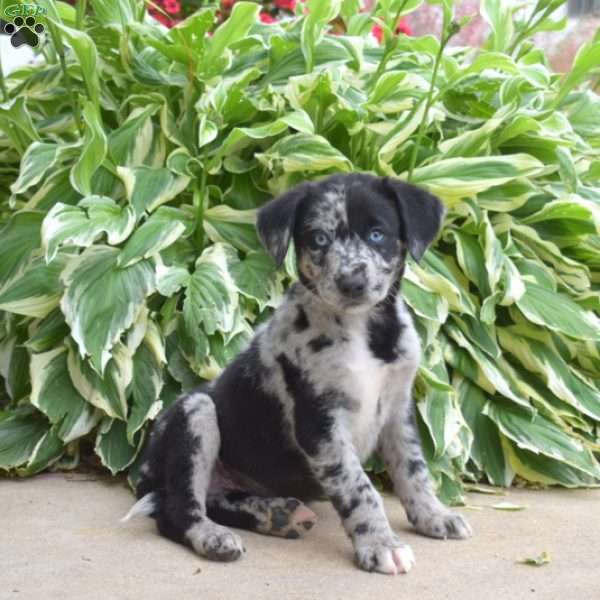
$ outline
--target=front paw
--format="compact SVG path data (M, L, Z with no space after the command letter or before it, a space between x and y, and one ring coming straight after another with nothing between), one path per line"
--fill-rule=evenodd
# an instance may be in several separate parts
M358 565L361 569L371 572L374 571L385 574L395 575L401 573L407 573L415 564L415 558L410 546L400 543L396 537L388 539L364 541L355 546L355 558Z
M409 519L419 533L426 536L441 539L465 539L471 537L473 533L472 529L467 521L461 514L448 511L442 511L428 512L424 511L413 514Z

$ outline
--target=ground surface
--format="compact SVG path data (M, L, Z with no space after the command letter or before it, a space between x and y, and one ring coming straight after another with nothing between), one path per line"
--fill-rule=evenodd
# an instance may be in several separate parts
M600 491L510 491L505 497L471 494L468 501L484 510L463 509L476 532L472 540L439 542L412 534L398 500L386 497L387 512L394 527L414 549L418 564L408 575L388 576L361 572L353 566L350 546L329 503L319 502L311 506L320 517L316 527L303 540L284 540L242 532L247 552L240 562L227 564L211 563L156 535L152 520L143 519L121 525L118 520L132 504L132 496L123 484L76 475L70 480L56 473L27 480L0 479L0 596L1 600L46 599L217 600L338 600L446 600L523 600L600 600ZM538 568L515 563L520 558L538 556L543 550L550 553L552 562ZM498 511L489 506L502 501L528 506L520 512Z

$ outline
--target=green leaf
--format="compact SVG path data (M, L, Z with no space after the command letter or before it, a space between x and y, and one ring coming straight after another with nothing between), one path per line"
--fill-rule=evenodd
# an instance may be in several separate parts
M190 214L179 209L161 206L139 227L127 242L118 257L117 262L119 266L126 267L144 258L148 258L155 255L185 235L189 236L193 231L195 224Z
M61 308L71 329L71 334L77 343L82 356L89 356L95 370L102 375L109 359L111 349L125 330L129 328L134 321L146 297L155 290L154 270L149 260L142 260L129 267L121 268L117 266L118 249L97 245L85 250L74 268L64 276L66 290L61 302Z
M507 156L454 158L440 160L428 166L418 168L414 170L411 182L415 184L423 185L448 203L452 205L462 198L469 197L497 185L522 177L536 175L543 170L543 164L530 155L525 154L505 155Z
M86 126L84 132L83 146L81 155L72 169L70 179L72 185L77 191L83 195L88 195L92 193L91 183L93 175L103 162L106 156L107 150L107 139L102 127L99 113L91 102L87 102L84 106L83 111L83 116Z
M121 208L110 198L104 196L92 195L81 200L77 206L70 206L58 203L49 211L42 225L42 245L48 262L53 260L60 246L65 245L72 245L87 248L96 241L102 233L106 233L109 244L116 245L124 241L131 233L135 225L135 214L131 207Z
M497 425L501 432L515 443L517 447L536 454L541 454L580 470L594 477L600 477L600 467L589 450L580 442L563 431L551 422L539 414L531 417L519 407L514 405L500 405L495 402L489 402L482 412L491 418Z
M256 3L250 2L236 2L228 19L216 29L206 46L201 69L203 76L207 79L219 74L223 71L228 62L227 57L229 47L246 36L257 19L259 7Z
M249 252L258 250L262 247L256 233L255 221L256 219L256 210L245 210L241 211L233 209L225 205L220 205L207 209L204 213L203 227L211 241L215 243L221 242L225 242L242 251Z
M99 375L88 361L79 355L74 345L70 342L68 350L67 365L72 383L81 397L85 398L87 402L100 409L109 416L117 419L126 420L127 416L127 409L126 390L131 381L133 368L131 354L125 346L118 344L114 347L112 356L107 365L103 374Z
M33 352L39 353L48 351L60 345L65 338L69 334L69 329L59 308L57 307L52 311L31 330L30 336L26 343L27 348Z
M27 463L16 471L20 476L30 476L48 468L59 460L65 452L65 449L62 441L59 437L56 428L54 427L47 431L37 444Z
M189 281L190 275L187 269L183 267L173 266L166 266L162 263L157 265L156 274L156 281L157 291L162 295L168 298L172 296L182 287L187 287Z
M35 141L39 142L40 138L34 124L30 113L27 108L26 99L23 97L17 97L0 104L0 124L6 123L3 127L8 138L14 140L18 139L10 129L10 125L18 127L20 131L26 135L30 141Z
M560 89L552 105L555 108L560 105L570 92L583 81L588 78L593 69L600 63L600 41L593 41L582 45L579 49L576 55L571 69L563 78L558 89Z
M161 205L173 199L186 188L190 180L188 176L176 176L170 170L163 168L152 168L144 166L131 168L123 167L117 167L117 173L125 185L127 198L139 218L144 211L151 212Z
M467 424L473 434L473 442L471 448L471 456L478 468L484 471L491 484L505 487L511 485L514 474L504 455L499 432L493 421L483 413L486 402L486 395L478 386L466 379L460 378L457 390L463 415Z
M302 171L307 172L315 172L332 169L343 171L352 171L352 165L348 158L331 145L326 139L320 136L297 133L284 138L275 143L267 152L257 154L256 158L269 169L279 168L287 173Z
M40 245L40 227L44 216L43 213L31 211L20 211L11 216L0 231L0 254L3 258L0 262L0 290L8 282L19 274L26 266L32 254Z
M509 47L514 33L513 16L513 11L511 6L500 0L482 0L480 10L483 17L492 28L493 34L490 46L495 51L502 52L506 52Z
M545 326L554 331L566 334L578 339L591 340L598 340L600 336L600 322L594 314L584 310L567 295L550 291L534 283L525 282L525 292L516 304L525 316L534 323Z
M27 462L33 454L38 444L48 430L48 421L38 413L26 408L22 408L0 421L0 468L6 470L19 466Z
M424 422L429 429L434 445L434 458L438 458L444 455L464 424L462 416L456 405L454 392L431 388L423 401L417 404ZM448 382L448 377L444 363L438 363L432 366L432 372L444 382Z
M314 66L314 56L317 44L318 44L328 23L334 19L340 11L341 7L341 0L308 0L307 4L308 16L303 23L301 33L301 43L302 53L305 59L308 72L312 71Z
M95 450L103 465L109 469L113 475L123 470L127 467L134 461L139 449L136 445L132 445L128 442L127 435L126 424L122 421L109 419L105 419L100 426L96 439Z
M150 152L154 135L154 130L151 117L161 108L156 103L146 107L134 110L120 127L112 131L108 137L107 144L108 154L114 163L118 165L133 167L143 165Z
M59 347L47 352L33 355L31 361L31 378L32 384L31 403L47 416L50 422L57 425L56 434L65 444L87 434L96 426L100 419L100 413L80 395L71 381L67 365L67 352L65 347Z
M263 310L272 297L276 295L275 289L277 269L272 258L264 252L251 252L241 261L233 264L230 268L230 272L236 286L241 294L257 301L259 308L259 312Z
M148 342L144 341L137 350L133 358L133 377L131 387L132 400L131 411L127 421L127 439L130 444L134 444L134 436L142 427L147 420L154 419L162 408L162 403L159 399L163 385L162 365L160 360L152 350L151 346Z
M95 15L102 24L107 27L116 27L123 30L127 24L135 21L136 14L135 3L130 0L91 0Z
M200 119L198 137L198 148L201 148L211 142L217 137L218 133L218 129L217 125L213 122L207 119L206 115L202 115Z
M62 34L63 37L72 48L77 58L77 63L81 66L81 70L92 106L92 110L98 110L100 105L100 90L98 60L98 55L96 47L91 37L82 31L70 28L56 21L54 24Z
M547 384L548 388L558 397L594 419L600 420L600 392L578 375L575 370L568 365L554 349L548 335L544 332L535 331L527 331L522 325L499 329L498 333L500 342L506 351L514 355L523 366L530 372L539 374ZM534 335L538 335L540 339L533 339Z
M13 402L17 403L30 394L31 387L29 377L29 368L30 360L29 353L24 345L24 337L23 333L16 332L16 335L0 340L0 375L4 380L5 391Z
M32 317L43 318L58 305L64 288L60 280L60 276L67 262L66 257L60 257L51 264L46 264L44 260L39 258L31 262L21 274L0 290L0 310Z
M238 300L236 287L229 273L228 264L232 259L231 249L222 244L215 244L205 250L196 262L195 269L187 285L183 309L184 318L188 334L193 337L202 330L209 335L219 331L227 333L233 329L235 311Z
M21 167L18 178L10 187L12 193L17 194L22 194L31 187L39 183L44 176L56 163L59 157L59 146L54 143L33 142L28 148L21 160Z

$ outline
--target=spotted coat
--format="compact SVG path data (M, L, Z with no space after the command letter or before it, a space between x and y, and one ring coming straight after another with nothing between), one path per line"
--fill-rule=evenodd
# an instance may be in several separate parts
M231 561L243 555L242 541L225 525L291 538L300 537L314 526L315 515L303 502L325 495L331 500L353 545L356 562L362 569L387 573L407 572L415 563L412 552L391 529L380 496L361 466L377 449L386 462L398 496L418 533L439 538L466 538L472 531L462 516L448 510L434 495L420 444L411 391L420 360L420 344L409 312L401 298L400 285L407 253L418 261L439 230L443 213L440 201L422 190L392 179L356 174L301 185L266 205L259 213L258 230L266 248L280 265L292 240L296 247L299 277L271 318L258 329L252 342L214 382L183 397L158 420L145 453L137 494L140 499L130 513L152 514L162 534L190 546L206 558Z

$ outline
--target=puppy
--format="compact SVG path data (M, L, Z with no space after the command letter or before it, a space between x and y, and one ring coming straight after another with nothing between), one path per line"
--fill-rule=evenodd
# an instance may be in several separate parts
M180 398L156 423L143 457L137 502L128 515L149 514L156 520L160 534L190 547L208 559L223 561L237 560L245 550L239 537L225 525L290 538L299 537L313 526L316 516L301 502L325 495L331 500L353 545L356 562L361 569L389 574L408 572L415 563L412 551L391 529L380 496L361 466L375 450L385 459L396 492L414 529L427 537L463 539L472 534L464 517L448 510L434 495L420 444L411 392L420 357L419 341L410 316L398 292L408 252L418 261L439 231L444 210L438 198L405 182L363 174L335 175L318 182L305 182L265 205L258 213L257 231L268 252L280 266L293 239L295 245L299 277L269 321L259 327L250 346L235 359L215 381Z

